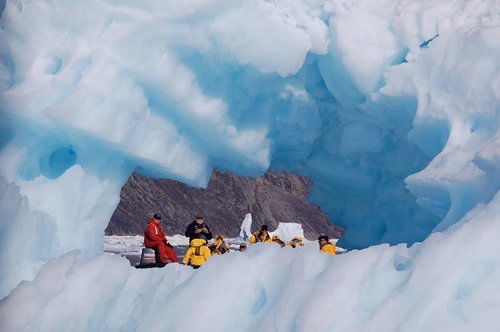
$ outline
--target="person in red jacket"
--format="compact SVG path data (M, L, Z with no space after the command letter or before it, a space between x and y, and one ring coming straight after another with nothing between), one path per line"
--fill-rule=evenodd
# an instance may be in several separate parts
M170 244L169 244L165 234L160 224L161 216L158 214L154 214L153 218L149 220L149 221L144 233L144 243L146 248L150 248L155 249L159 257L161 264L165 265L171 262L180 262L175 252Z

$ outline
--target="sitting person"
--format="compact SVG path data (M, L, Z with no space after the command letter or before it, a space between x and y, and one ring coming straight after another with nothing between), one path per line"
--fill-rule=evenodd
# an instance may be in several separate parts
M185 232L185 236L188 237L190 242L194 239L198 238L200 239L204 239L208 241L212 239L212 234L208 226L204 221L204 217L200 215L197 215L194 221L189 224Z
M279 235L276 234L272 236L272 242L275 243L279 244L282 248L283 247L286 245L284 241L282 241Z
M160 261L159 263L163 265L167 264L171 262L180 262L175 252L170 244L169 244L165 234L160 224L161 217L160 214L154 214L153 218L150 219L144 233L144 244L146 248L151 248L155 250L158 256Z
M304 247L303 238L299 236L295 236L288 244L288 246L291 246L293 248L300 247Z
M335 253L336 249L336 245L334 243L330 242L328 236L326 235L322 235L318 237L320 252L325 252L333 256L333 255L337 254Z
M261 230L259 231L254 232L250 237L249 240L250 243L263 242L269 243L271 242L271 238L268 231L268 226L266 225L262 225Z
M214 243L212 243L209 247L213 256L214 254L221 255L222 255L229 252L230 251L230 247L229 246L224 240L223 236L220 234L218 234Z
M185 255L183 261L183 263L191 266L195 269L197 269L201 266L206 263L206 262L211 256L210 250L207 245L206 239L194 239L190 242L190 246Z
M244 242L240 244L239 249L240 252L243 252L247 250L247 246L245 242Z

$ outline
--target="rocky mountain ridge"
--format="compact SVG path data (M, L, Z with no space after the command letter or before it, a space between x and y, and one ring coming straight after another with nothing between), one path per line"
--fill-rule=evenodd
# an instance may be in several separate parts
M142 234L147 221L154 212L163 215L162 224L168 235L183 234L188 223L192 221L196 214L202 214L214 234L220 233L230 237L235 237L239 234L241 223L246 213L252 213L253 222L252 231L264 224L268 225L270 230L277 228L279 222L293 222L302 224L306 238L314 239L320 234L327 234L332 237L340 237L343 231L341 227L329 224L327 216L316 206L309 203L306 198L310 190L311 182L308 178L283 172L275 173L267 173L259 177L241 177L229 172L223 173L215 169L206 189L193 188L174 180L146 178L134 172L122 189L120 202L106 230L106 235L133 235Z

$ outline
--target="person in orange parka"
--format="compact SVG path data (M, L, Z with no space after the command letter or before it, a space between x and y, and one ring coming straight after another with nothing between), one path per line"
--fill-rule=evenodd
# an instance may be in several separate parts
M175 252L170 244L169 244L165 234L160 224L161 216L158 214L154 214L153 218L149 220L149 221L144 233L144 243L147 248L151 248L156 250L159 256L160 262L163 264L167 264L170 262L180 262Z

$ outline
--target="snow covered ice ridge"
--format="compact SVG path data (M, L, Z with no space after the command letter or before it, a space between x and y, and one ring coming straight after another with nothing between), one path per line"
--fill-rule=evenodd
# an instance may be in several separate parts
M164 269L137 270L130 267L128 261L116 255L102 255L89 261L79 257L77 252L71 252L44 265L33 282L22 282L0 305L0 320L4 331L27 331L33 329L45 331L184 331L213 325L228 331L374 331L495 331L498 325L498 291L500 276L497 236L500 226L496 219L500 212L500 194L486 207L481 206L469 213L462 226L445 234L436 233L423 242L412 247L380 245L332 257L318 253L317 244L312 242L299 250L272 244L255 244L244 253L236 252L211 258L207 264L195 272L189 267L176 264L167 265ZM472 238L482 240L457 253L456 247L463 247ZM443 273L442 266L446 266L450 273ZM194 316L192 307L199 308Z
M157 325L175 331L201 323L184 319L181 311L196 301L231 307L219 312L209 311L205 319L231 329L362 331L419 331L423 330L494 331L499 322L495 315L500 305L497 251L500 175L500 3L496 0L354 0L138 1L93 0L64 2L49 0L29 1L7 0L0 19L0 280L0 330L67 330L69 321L73 330L140 330ZM124 259L103 254L103 232L119 200L120 190L133 170L145 175L176 179L194 186L205 186L213 167L253 176L268 170L284 170L311 177L313 184L310 200L321 207L335 223L347 228L338 245L357 250L332 258L319 255L314 242L301 251L253 248L247 254L217 258L195 273L178 265L159 270L134 271ZM174 309L158 322L157 310L167 305ZM207 288L207 299L196 296L201 279ZM224 278L225 290L216 289L218 278Z

